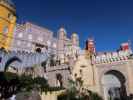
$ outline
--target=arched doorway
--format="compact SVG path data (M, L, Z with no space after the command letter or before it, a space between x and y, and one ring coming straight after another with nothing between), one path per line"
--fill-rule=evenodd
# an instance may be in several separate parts
M115 100L117 98L119 100L126 100L127 96L126 88L125 83L126 83L126 79L123 74L119 71L113 70L106 72L102 78L102 87L104 94L104 99L107 100Z
M63 87L63 83L62 76L59 72L57 75L56 73L56 81L58 82L56 82L58 87Z

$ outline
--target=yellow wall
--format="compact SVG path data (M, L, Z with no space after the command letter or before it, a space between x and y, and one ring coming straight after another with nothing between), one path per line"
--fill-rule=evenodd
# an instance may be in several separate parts
M13 11L8 9L7 7L3 6L4 5L0 3L0 48L3 47L8 50L10 49L11 41L12 43L12 38L10 37L13 37L13 33L16 22L16 16L14 15L15 11L13 14ZM8 33L3 33L4 27L8 27ZM9 14L11 14L12 18L11 18L7 17L10 15Z
M58 91L54 92L55 91L51 92L46 92L48 93L43 92L41 95L41 99L44 100L57 100L57 97L62 94L65 93L65 90L60 90L62 91Z
M78 59L74 65L73 71L72 72L72 76L75 81L75 74L77 74L76 78L77 76L77 78L81 77L83 81L83 86L85 87L94 86L95 85L94 82L95 81L94 78L94 72L92 64L91 66L91 61L88 57L87 59L87 55L82 55L78 57ZM82 70L82 75L80 71L80 70ZM85 67L82 67L83 66Z

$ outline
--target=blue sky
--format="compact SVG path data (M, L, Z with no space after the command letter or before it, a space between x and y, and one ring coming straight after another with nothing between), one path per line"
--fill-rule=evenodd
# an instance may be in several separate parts
M80 45L83 49L85 46L85 41L89 36L93 36L95 38L96 46L96 50L99 51L113 51L119 48L120 44L129 40L133 41L133 0L13 0L13 1L16 5L18 18L18 22L22 22L29 21L33 22L41 26L43 26L49 29L50 29L56 33L61 26L65 27L67 31L69 36L73 33L71 32L76 32L79 34L80 40Z

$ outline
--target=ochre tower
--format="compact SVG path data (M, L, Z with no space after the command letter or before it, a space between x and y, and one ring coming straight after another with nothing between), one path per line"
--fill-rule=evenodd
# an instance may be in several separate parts
M16 24L16 10L14 4L9 0L0 0L0 48L3 48L7 50L10 50L10 46L12 41L13 36L14 28Z

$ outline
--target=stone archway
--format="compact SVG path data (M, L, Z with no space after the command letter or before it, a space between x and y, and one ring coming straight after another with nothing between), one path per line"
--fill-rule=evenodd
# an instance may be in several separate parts
M125 83L126 83L126 79L124 75L119 71L115 70L110 70L105 73L104 74L102 77L101 81L102 87L102 89L104 93L104 99L106 100L110 99L108 100L115 100L113 99L117 98L121 100L126 100L127 95Z

